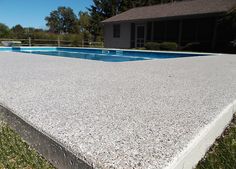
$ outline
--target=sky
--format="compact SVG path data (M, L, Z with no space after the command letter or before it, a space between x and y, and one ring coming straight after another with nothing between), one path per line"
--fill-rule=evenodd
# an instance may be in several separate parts
M92 0L0 0L0 23L3 23L10 27L11 27L17 24L21 24L24 27L33 27L46 29L46 23L44 19L45 17L49 15L51 11L56 9L60 6L62 6L71 7L78 16L79 11L86 11L86 8L93 4Z

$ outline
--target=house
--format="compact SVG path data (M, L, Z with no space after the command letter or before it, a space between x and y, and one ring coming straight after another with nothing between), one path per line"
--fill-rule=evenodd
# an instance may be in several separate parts
M146 42L161 42L166 41L171 42L175 42L182 46L192 42L196 42L207 48L223 47L233 40L233 29L228 24L221 24L222 16L228 11L236 5L236 0L187 0L157 5L134 8L107 19L102 22L104 30L104 39L106 48L138 48L143 47Z

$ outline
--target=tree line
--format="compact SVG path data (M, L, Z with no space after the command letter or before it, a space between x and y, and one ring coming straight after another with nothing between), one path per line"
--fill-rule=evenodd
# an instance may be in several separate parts
M49 28L47 30L30 27L31 28L20 26L22 25L18 24L10 28L6 25L2 23L0 23L0 38L3 39L28 39L29 37L33 40L34 39L44 39L57 40L58 38L65 41L70 41L75 45L82 41L83 39L88 40L91 38L91 34L88 32L89 18L89 13L87 12L79 12L78 16L76 16L76 15L72 9L68 7L58 7L58 9L51 12L50 15L45 18L47 27Z

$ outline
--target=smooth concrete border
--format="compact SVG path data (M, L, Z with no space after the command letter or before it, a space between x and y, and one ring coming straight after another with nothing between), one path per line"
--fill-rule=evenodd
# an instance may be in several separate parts
M8 108L7 107L0 104L0 120L7 123L10 127L16 131L29 145L35 149L46 159L57 168L60 169L94 169L83 161L79 159L74 155L63 147L58 143L51 138L36 129L26 122L21 118L14 113Z
M190 169L196 167L196 166L200 160L204 157L206 153L209 149L214 143L217 138L221 135L232 120L233 116L236 111L236 99L235 101L226 107L209 125L204 128L203 129L200 133L187 147L184 151L179 154L179 156L174 159L170 165L165 168L166 169Z

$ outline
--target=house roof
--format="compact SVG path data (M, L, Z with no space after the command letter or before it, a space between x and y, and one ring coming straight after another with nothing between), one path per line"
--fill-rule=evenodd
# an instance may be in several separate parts
M107 19L101 23L118 22L133 21L137 20L154 19L159 19L163 18L176 17L192 15L209 14L226 12L227 11L235 5L236 5L236 0L186 0L188 1L184 1L169 3L156 5L143 7L134 8L122 13Z

